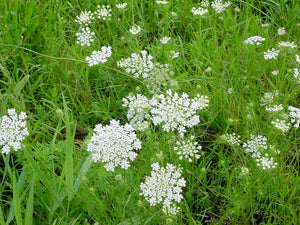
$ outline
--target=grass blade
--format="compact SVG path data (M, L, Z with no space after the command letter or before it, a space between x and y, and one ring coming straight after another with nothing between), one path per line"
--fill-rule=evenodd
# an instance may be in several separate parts
M19 196L18 187L15 174L13 172L13 196L14 210L15 216L17 223L17 225L21 225L23 224L22 221L21 208L21 204Z
M32 179L30 186L31 184L30 189L29 196L26 206L25 223L25 225L31 225L33 220L33 210L34 206L33 208L34 192L34 186L35 182L34 175Z

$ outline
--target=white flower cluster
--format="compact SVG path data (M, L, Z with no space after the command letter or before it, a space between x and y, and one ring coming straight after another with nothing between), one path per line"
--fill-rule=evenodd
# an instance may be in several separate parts
M294 127L297 128L299 128L300 122L300 109L292 106L289 106L288 108L290 112L289 115L291 118L291 123L294 123Z
M171 77L174 75L174 72L169 70L169 64L165 64L155 63L148 77L144 80L149 91L149 92L153 94L156 93L166 90L166 88L172 81Z
M278 28L277 33L278 31L278 35L284 35L286 32L284 27L280 27L282 28Z
M203 96L197 95L194 99L189 99L189 95L184 92L180 98L178 93L174 93L174 95L170 89L166 91L166 95L162 94L157 96L157 98L153 98L150 100L151 110L151 119L155 126L161 124L164 131L172 131L177 130L181 137L186 131L186 127L190 128L200 123L199 115L196 115L197 111L202 109L208 106L209 101L207 96Z
M94 43L93 35L94 37L95 33L91 31L89 27L85 27L81 29L81 32L77 33L76 32L77 40L77 44L80 44L82 46L90 46L93 41Z
M110 124L105 126L101 124L96 125L93 135L89 142L86 150L92 152L94 162L100 161L105 163L104 167L105 167L107 171L114 171L115 166L119 166L124 169L128 169L130 167L129 160L132 161L136 158L137 154L133 150L141 149L141 141L137 138L133 128L128 124L121 126L117 120L111 120Z
M154 63L152 61L153 57L150 54L148 55L147 51L141 51L141 55L134 53L129 58L123 59L117 62L117 66L122 68L125 67L125 71L130 74L134 74L132 75L136 78L139 78L141 75L143 78L147 78L148 77L150 72L153 68L154 67Z
M276 119L275 121L271 121L271 122L274 126L276 128L280 130L284 133L286 133L289 129L291 124L286 122L287 121L283 120Z
M278 91L276 90L272 92L266 92L264 95L260 100L261 102L261 106L265 106L265 110L271 112L276 112L282 110L283 108L282 104L275 104L275 98L279 97L278 96Z
M87 56L86 59L87 63L88 61L89 66L93 66L99 64L99 63L103 63L107 62L107 58L109 58L111 56L112 52L112 47L110 46L102 46L100 51L93 51L91 56Z
M250 137L251 139L244 143L243 142L243 147L247 153L251 153L253 158L259 158L261 155L262 151L267 149L268 148L267 143L267 138L264 136L260 135L256 136L254 135L250 135Z
M234 133L230 134L226 134L222 135L222 139L223 137L227 143L231 145L240 145L240 135L237 135Z
M269 59L277 59L277 58L279 54L280 50L276 50L273 48L270 50L266 50L268 51L264 52L264 57L266 60Z
M300 84L300 77L298 68L294 68L293 70L294 72L293 76L294 74L294 78L295 78L297 83Z
M167 44L168 41L171 40L171 37L165 37L167 36L163 37L161 40L160 38L160 41L162 44Z
M220 13L226 10L226 8L230 6L231 2L227 1L229 2L223 2L223 0L216 0L212 2L211 5L214 10L218 13Z
M272 168L276 168L276 167L278 163L274 162L274 161L273 157L268 158L268 154L265 154L265 156L256 159L257 163L258 166L262 167L263 170Z
M297 54L295 54L295 59L297 63L300 63L300 56Z
M94 19L94 14L90 11L82 11L80 15L78 16L76 16L75 22L79 23L77 24L82 24L86 26L91 23Z
M116 7L119 9L125 9L127 5L127 3L118 3L120 4L116 4Z
M263 152L269 148L270 149L274 148L273 147L267 145L267 138L261 135L256 136L252 135L251 136L250 135L251 139L243 144L244 149L245 147L246 152L252 153L252 157L256 160L258 166L262 167L262 169L266 169L275 168L277 164L278 163L275 163L273 158L272 157L268 157L268 154L263 154L265 153Z
M150 166L152 167L151 176L145 177L145 182L140 184L141 191L140 195L143 195L148 202L149 202L152 207L162 202L164 207L169 208L173 206L175 202L179 203L183 199L182 192L182 188L186 186L186 181L182 178L181 169L177 168L173 165L168 163L166 167L160 167L158 163L154 163Z
M282 41L283 42L279 42L278 45L280 47L281 47L296 48L297 46L294 42Z
M208 13L208 9L200 7L196 8L197 7L193 7L191 10L194 16L195 15L201 15L201 16L207 13Z
M0 146L2 146L2 153L8 154L11 150L17 151L22 148L21 147L21 143L29 134L28 130L26 126L26 120L27 116L25 112L21 112L18 116L15 109L13 107L12 109L8 109L7 115L5 115L1 118L0 119Z
M192 135L189 139L176 142L176 147L175 145L174 149L180 157L179 158L181 161L183 158L188 159L189 163L190 161L191 163L193 158L199 159L200 157L199 152L202 148L199 144L198 146L198 142L194 141L195 137L193 136Z
M139 33L140 33L141 29L141 27L137 25L133 25L129 31L133 34L135 35Z
M244 42L245 44L254 45L261 45L261 42L266 40L264 39L266 38L264 38L260 36L254 36L247 38Z
M137 130L145 130L149 125L148 119L149 120L150 119L149 112L149 106L150 108L149 100L144 96L140 94L135 95L137 96L131 95L127 96L127 97L122 99L123 101L123 107L128 107L129 109L127 113L127 118L130 122L130 125Z
M157 0L156 3L159 4L168 4L170 2L168 1L161 1Z
M112 11L109 5L97 5L97 9L98 8L96 12L95 13L96 17L99 19L105 20L109 20L111 16L111 11Z

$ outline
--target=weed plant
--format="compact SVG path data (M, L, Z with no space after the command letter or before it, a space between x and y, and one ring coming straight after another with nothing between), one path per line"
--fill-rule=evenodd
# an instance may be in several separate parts
M300 114L300 63L299 54L300 28L300 3L295 0L203 1L181 0L159 1L126 0L94 1L75 1L5 0L0 2L0 183L0 224L56 224L115 224L119 225L162 224L300 224L299 130ZM92 34L91 41L81 34L87 26ZM12 111L21 117L7 117ZM18 126L26 130L20 135Z

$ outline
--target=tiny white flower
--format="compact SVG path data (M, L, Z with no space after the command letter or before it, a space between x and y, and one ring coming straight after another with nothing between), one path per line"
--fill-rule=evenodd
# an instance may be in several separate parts
M300 56L297 54L295 54L295 59L297 63L300 63Z
M300 109L292 106L289 106L288 108L290 112L289 115L291 119L291 123L293 123L295 128L299 128L300 124Z
M264 52L264 57L266 60L269 59L277 59L277 58L279 54L280 50L276 50L273 48L270 50L266 50L268 51Z
M161 1L157 0L156 3L159 4L164 4L164 5L169 3L169 1Z
M93 66L98 64L101 63L105 63L110 56L111 56L112 52L112 47L110 46L102 46L101 50L99 51L93 51L91 56L86 57L86 61L88 62L89 66Z
M224 140L225 139L226 142L231 145L240 145L240 135L237 135L234 133L230 134L225 134L221 136Z
M119 3L121 4L116 4L116 7L120 9L125 9L127 5L127 3Z
M179 52L171 51L169 52L173 55L172 56L173 59L178 58L180 53Z
M81 45L82 46L90 46L93 41L94 43L94 38L92 37L96 34L95 33L91 31L89 27L86 27L81 29L81 32L77 33L76 34L77 38L77 42L76 43Z
M208 11L206 8L198 7L199 8L193 7L191 10L194 16L195 15L201 15L201 16L209 12Z
M212 71L211 67L207 67L204 71L205 72L211 72Z
M262 167L263 170L267 169L276 168L277 164L278 165L275 161L274 163L274 160L271 156L269 159L268 154L265 154L265 155L256 159L257 163L258 166Z
M267 27L271 25L268 23L264 23L266 24L261 24L262 27Z
M89 24L93 21L94 17L93 13L90 11L84 11L78 16L76 16L75 22L80 23L78 24L83 24L87 26Z
M279 42L278 45L280 47L281 47L296 48L297 46L294 42L282 41L283 42Z
M275 76L279 74L279 71L277 70L275 70L270 73Z
M277 33L278 31L278 35L284 35L285 33L285 28L283 27L279 28L278 27Z
M264 39L266 38L264 38L260 36L254 36L250 37L244 41L245 44L254 45L261 45L261 42L266 40Z
M162 44L167 44L168 41L171 40L171 37L165 37L167 36L163 37L161 40L160 38L160 41Z
M140 33L141 29L141 27L137 25L133 25L129 31L133 34L135 35L139 33Z
M286 123L286 122L287 121L283 120L276 119L275 121L271 121L271 122L274 126L275 128L280 130L284 133L285 133L289 130L290 126L290 123Z
M96 17L99 19L105 20L109 20L110 19L112 14L111 13L112 11L109 5L97 5L97 9L98 8L95 13Z
M218 13L220 13L224 11L225 9L226 11L226 8L230 6L231 2L227 1L229 2L223 2L223 0L216 0L212 2L211 5L214 10Z
M199 151L203 148L199 145L198 146L198 142L194 141L195 137L193 136L191 136L191 137L185 140L177 141L175 146L174 149L180 157L178 158L181 160L186 159L190 162L194 161L193 160L193 158L199 159L200 157Z

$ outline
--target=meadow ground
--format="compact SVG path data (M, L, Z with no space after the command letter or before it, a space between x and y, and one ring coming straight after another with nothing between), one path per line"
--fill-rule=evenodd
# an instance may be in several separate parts
M297 0L202 1L182 0L159 1L127 0L64 1L60 0L5 0L0 2L0 143L1 150L0 171L0 224L64 224L115 224L122 225L155 224L300 224L299 132L300 114L300 60L299 51L300 29L300 6Z

